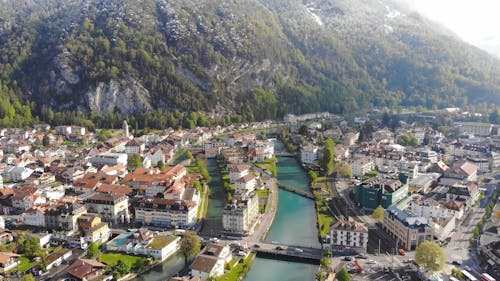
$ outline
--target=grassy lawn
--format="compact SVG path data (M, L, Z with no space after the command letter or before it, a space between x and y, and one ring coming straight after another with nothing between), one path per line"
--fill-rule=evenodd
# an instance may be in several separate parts
M129 255L120 253L105 253L99 257L99 261L108 265L115 266L119 260L120 260L131 267L132 268L135 264L138 261L142 259L145 263L146 262L146 258L142 257Z
M241 263L239 263L234 267L227 273L216 280L218 281L238 281L240 276L244 277L250 268L256 254L254 253L250 253L246 259Z
M259 198L259 199L268 198L270 193L269 190L270 189L264 189L260 190L255 190L255 191L257 194Z
M35 261L30 261L29 258L28 258L24 256L20 256L19 259L21 263L20 263L16 269L20 272L24 272L30 269L36 265L38 263Z
M320 233L320 236L323 237L327 235L329 235L330 229L330 224L334 219L333 215L332 215L328 209L327 202L323 200L318 200L316 201L317 207L317 214Z

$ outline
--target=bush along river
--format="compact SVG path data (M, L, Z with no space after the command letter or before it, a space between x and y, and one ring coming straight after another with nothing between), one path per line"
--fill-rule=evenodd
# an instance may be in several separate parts
M318 240L317 220L314 201L300 196L294 193L280 189L278 211L273 224L266 240L268 242L276 241L276 242L299 246L320 247ZM244 281L272 281L276 280L285 281L302 281L315 280L315 275L318 270L318 266L309 264L277 260L258 257L254 260L252 267L248 273ZM309 179L307 174L302 168L295 158L289 157L278 157L278 180L283 183L307 190L309 189ZM284 145L280 142L276 140L275 147L276 152L284 150Z

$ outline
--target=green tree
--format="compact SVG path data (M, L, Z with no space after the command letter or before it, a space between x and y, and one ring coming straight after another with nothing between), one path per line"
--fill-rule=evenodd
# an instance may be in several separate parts
M93 258L99 255L100 251L99 246L97 243L93 242L91 242L87 252L87 256L90 258Z
M463 278L463 274L461 270L456 268L453 268L451 271L453 276L457 277L457 278L461 279Z
M345 268L342 268L335 276L338 281L349 281L353 278L351 276Z
M338 169L338 171L342 177L347 178L349 178L353 176L353 172L351 166L349 164L345 163L343 163Z
M321 163L321 166L325 174L325 175L329 175L332 171L334 167L334 149L335 145L332 139L327 139L325 142L325 146L323 155Z
M115 269L119 274L119 276L122 276L127 274L131 272L131 268L129 264L126 263L121 260L118 260L117 264L115 265Z
M316 273L316 281L322 281L326 280L327 276L325 272L324 271L320 271Z
M23 277L23 281L35 281L35 280L34 276L30 273L29 274L25 274Z
M50 144L50 139L48 134L45 134L42 141L43 146L49 146Z
M159 161L157 165L160 170L163 171L166 169L166 166L164 162L163 161Z
M195 232L191 231L186 231L182 239L181 238L180 250L183 255L184 255L185 261L185 267L186 265L187 267L188 263L187 261L189 257L194 255L198 253L200 251L201 245L199 237Z
M384 208L380 205L373 211L372 216L372 218L379 222L381 222L383 220L384 216L384 212L385 212Z
M311 181L313 184L316 183L318 176L317 172L315 171L310 170L308 173L311 179Z
M23 248L26 256L30 258L36 257L39 252L40 252L41 248L40 244L38 239L34 238L27 238L23 243Z
M401 136L398 143L404 146L414 146L412 147L418 146L419 143L417 138L410 132L407 132Z
M415 254L415 259L418 265L422 266L426 270L433 271L437 271L441 270L444 266L446 261L446 255L444 249L440 247L437 243L429 241L425 241L419 245L416 249Z
M326 268L330 267L331 260L329 259L331 258L322 258L320 262L321 266L325 268Z
M142 160L140 155L138 154L133 154L128 156L127 167L132 170L137 168L141 166L142 166Z
M193 154L189 151L187 151L186 154L186 158L188 159L192 159L193 158Z

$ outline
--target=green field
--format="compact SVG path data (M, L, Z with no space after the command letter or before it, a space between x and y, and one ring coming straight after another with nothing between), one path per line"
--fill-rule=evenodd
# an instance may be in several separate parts
M108 265L109 265L113 266L117 264L119 260L126 264L131 268L138 262L136 261L142 260L146 263L146 258L138 256L134 256L125 254L117 253L105 253L99 257L99 261Z

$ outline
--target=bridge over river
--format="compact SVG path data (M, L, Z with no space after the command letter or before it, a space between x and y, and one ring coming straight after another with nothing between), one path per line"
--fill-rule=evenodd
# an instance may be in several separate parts
M324 253L323 249L297 246L293 246L284 244L276 243L268 243L260 242L252 245L252 251L272 257L284 258L288 258L293 260L297 259L312 262L319 262L323 257Z
M278 181L277 183L278 187L295 193L301 196L305 197L309 199L315 200L315 198L314 194L310 191L298 188L294 186L283 183Z

